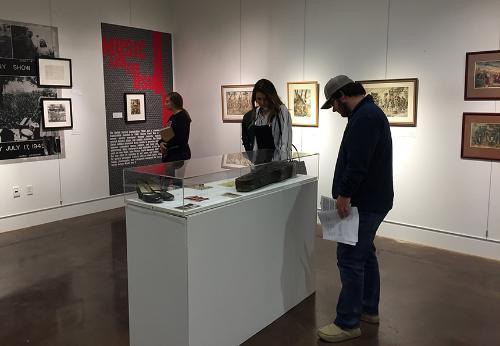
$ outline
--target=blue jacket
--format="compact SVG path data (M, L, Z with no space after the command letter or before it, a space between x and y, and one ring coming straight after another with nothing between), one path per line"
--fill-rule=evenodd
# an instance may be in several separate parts
M393 186L392 155L392 139L389 124L386 116L383 112L374 102L372 97L368 95L357 105L348 118L348 123L344 132L336 164L332 188L333 199L339 196L351 197L351 205L358 207L358 210L371 212L386 213L392 208L394 195Z

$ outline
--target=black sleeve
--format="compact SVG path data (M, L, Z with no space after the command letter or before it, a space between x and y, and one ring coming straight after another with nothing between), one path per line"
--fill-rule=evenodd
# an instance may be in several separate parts
M248 129L247 128L245 125L247 125L243 122L241 123L242 137L242 142L244 147L246 151L249 151L248 147L249 147Z

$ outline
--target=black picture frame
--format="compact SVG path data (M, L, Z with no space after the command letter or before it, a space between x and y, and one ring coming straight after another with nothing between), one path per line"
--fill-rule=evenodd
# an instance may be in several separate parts
M128 123L146 122L146 93L124 93L124 101L125 121Z
M72 102L70 98L42 98L40 101L41 105L42 121L42 125L45 130L56 130L69 129L73 128L72 106Z
M38 87L49 88L72 88L72 64L71 59L61 58L55 58L39 57L37 60L37 83Z

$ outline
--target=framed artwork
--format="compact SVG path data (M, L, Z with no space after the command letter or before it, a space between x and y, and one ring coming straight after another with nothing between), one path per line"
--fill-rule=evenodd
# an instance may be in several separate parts
M363 85L366 90L367 94L372 96L376 104L383 110L387 117L391 126L398 126L415 127L417 122L417 106L418 84L418 79L413 78L409 79L398 79L376 80L358 81Z
M252 84L245 85L222 85L221 88L222 110L222 118L223 122L241 122L245 113L252 109L252 93L254 85Z
M146 112L145 97L145 93L124 93L125 109L126 116L125 121L128 122L146 122Z
M48 130L69 129L73 128L72 113L72 106L71 99L67 98L42 98L41 101L42 115L42 119L43 127Z
M466 53L465 85L464 96L464 100L500 100L500 50L493 51L471 52Z
M38 80L37 81L39 87L56 88L72 88L72 72L71 61L70 59L56 58L45 58L39 57L37 60Z
M242 168L246 167L253 166L253 164L248 158L246 154L247 153L231 153L227 154L223 154L222 157L221 168L225 168L229 169L236 168Z
M287 82L288 98L288 106L292 121L292 126L313 127L318 127L319 121L319 84L315 81L309 81L305 82Z
M463 113L462 136L461 157L465 158L491 160L496 160L500 161L500 113Z

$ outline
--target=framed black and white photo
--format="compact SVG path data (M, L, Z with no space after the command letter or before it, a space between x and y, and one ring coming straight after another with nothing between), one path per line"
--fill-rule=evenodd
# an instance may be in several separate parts
M125 107L126 119L125 117L126 122L142 122L146 121L146 112L145 97L145 93L126 93L124 97L125 101Z
M71 61L70 59L56 58L50 58L40 57L37 59L38 79L38 87L57 88L72 88L72 74Z
M72 114L72 106L71 99L67 98L42 98L41 101L42 113L43 125L44 129L52 130L65 129L70 129L73 127Z

